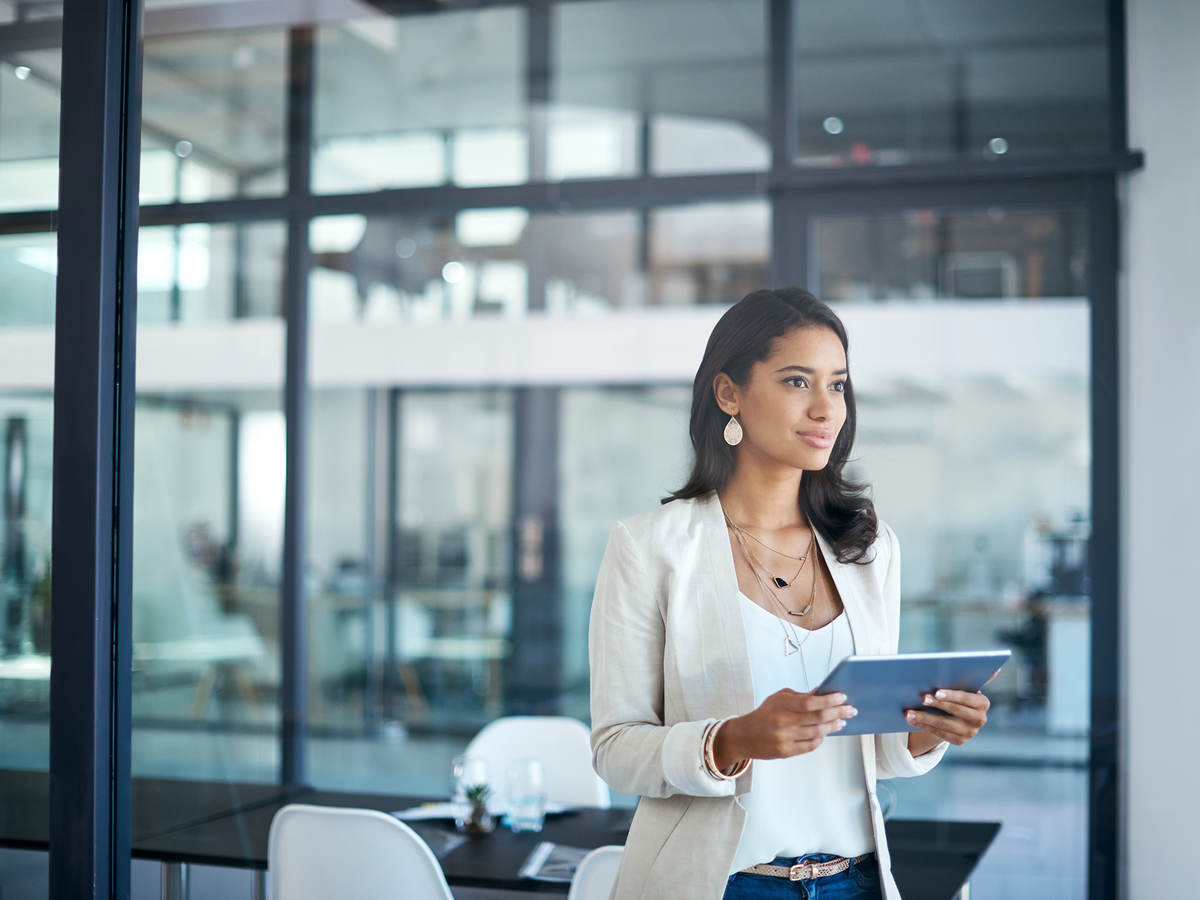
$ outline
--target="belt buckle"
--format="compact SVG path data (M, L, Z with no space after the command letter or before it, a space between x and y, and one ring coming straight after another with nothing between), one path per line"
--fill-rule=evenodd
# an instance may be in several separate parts
M794 864L789 869L789 881L799 881L809 877L810 864Z

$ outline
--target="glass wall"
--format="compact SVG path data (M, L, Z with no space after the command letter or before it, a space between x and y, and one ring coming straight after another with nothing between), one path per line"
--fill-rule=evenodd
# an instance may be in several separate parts
M767 33L763 1L727 0L698 4L675 0L600 0L584 4L561 3L552 5L550 100L547 111L546 175L551 179L625 177L647 172L664 175L726 171L754 171L769 168L765 47Z
M45 224L3 223L3 214L57 210L58 185L61 54L54 46L61 40L61 4L46 3L46 26L36 47L7 42L0 56L0 829L10 847L14 838L37 838L38 823L46 821L49 759L51 548L54 429L54 347L56 306L57 240L51 215L44 216ZM46 853L0 848L0 895L44 896L48 870Z
M287 26L287 10L169 2L145 41L134 508L134 774L267 782L279 778L284 497L286 288L308 310L302 599L307 642L307 780L317 785L440 796L452 758L487 721L530 709L588 719L587 625L595 574L613 521L650 508L686 478L691 377L711 327L729 305L805 257L804 284L837 307L849 330L861 422L850 474L871 482L881 516L896 527L904 549L903 649L1011 645L1015 659L992 686L993 724L930 776L895 785L895 816L1003 820L1004 831L977 874L975 894L1082 896L1086 853L1090 608L1086 566L1091 509L1088 209L1036 200L952 209L922 195L934 188L909 176L882 207L870 188L777 190L769 139L781 116L796 120L797 154L778 169L991 161L998 182L1009 160L1100 153L1111 137L1107 6L1097 0L996 9L984 4L792 3L793 109L770 109L768 2L598 1L492 5L400 15L363 10ZM52 379L55 237L21 216L56 203L58 50L37 46L0 59L0 432L2 436L0 750L10 767L44 768ZM311 184L288 197L289 150L308 142ZM287 260L306 259L295 236L308 235L308 271L286 272ZM802 255L787 243L797 221L810 240ZM548 665L536 692L527 681L531 662ZM313 66L288 67L311 48Z
M999 6L977 0L928 7L892 3L887 0L854 0L833 5L805 0L793 0L795 112L797 116L797 164L808 166L907 165L958 159L982 160L1108 151L1111 140L1108 43L1108 5L1101 0L1048 3L1026 0Z
M146 225L139 231L136 441L134 473L133 596L133 774L139 776L274 782L279 768L280 600L285 428L282 410L284 224L240 217L234 222ZM287 33L279 29L146 38L141 189L142 203L206 201L275 193L282 190Z
M528 114L523 73L526 11L516 6L389 18L377 16L320 27L316 36L313 191L323 194L452 183L467 186L521 183L529 178Z
M1005 823L996 845L980 865L976 882L1009 893L1081 897L1087 851L1087 764L1089 748L1091 598L1086 569L1091 523L1090 355L1085 212L1079 209L984 210L911 209L873 215L814 217L811 227L820 293L834 301L848 325L860 423L850 473L872 483L878 510L900 536L903 556L901 648L908 651L1010 647L1015 655L986 690L992 702L987 728L926 777L893 782L895 816L970 819L990 814ZM1018 855L1026 860L1026 875L1004 869L1003 859Z

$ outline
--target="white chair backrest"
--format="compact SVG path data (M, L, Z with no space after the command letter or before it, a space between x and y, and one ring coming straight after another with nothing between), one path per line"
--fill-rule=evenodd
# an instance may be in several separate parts
M464 755L486 759L491 781L500 796L504 796L507 764L514 759L533 757L540 760L544 771L548 801L565 805L607 808L611 805L608 787L593 769L589 730L583 723L573 718L560 716L510 716L495 720L479 731L468 745Z
M453 900L441 867L428 845L407 825L391 816L374 810L291 804L280 809L271 822L268 844L269 897L273 900L326 900L337 897L352 897L356 900L394 900L397 896L428 900Z
M570 885L567 900L608 900L616 880L623 853L623 846L602 846L591 851L581 860Z

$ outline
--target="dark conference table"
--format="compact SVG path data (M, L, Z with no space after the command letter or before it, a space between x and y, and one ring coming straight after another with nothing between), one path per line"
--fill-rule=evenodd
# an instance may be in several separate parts
M394 811L418 805L432 798L322 791L307 787L135 778L132 784L132 856L163 863L164 900L174 900L185 893L185 866L195 864L253 869L261 873L252 881L254 897L263 897L269 826L277 810L292 802ZM499 826L492 835L472 837L438 858L450 885L566 894L567 884L518 879L517 870L539 841L547 840L580 848L624 843L632 809L583 809L547 818L542 832L514 834ZM893 858L893 873L906 900L953 900L999 831L1000 823L911 820L887 820L887 832ZM0 845L45 850L48 845L48 779L45 773L0 770ZM408 822L420 833L452 827L447 822Z

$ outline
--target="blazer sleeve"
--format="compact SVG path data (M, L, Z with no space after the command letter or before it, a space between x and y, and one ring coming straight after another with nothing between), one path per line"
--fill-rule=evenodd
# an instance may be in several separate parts
M664 650L666 639L664 618L642 556L626 526L619 521L613 528L598 572L589 625L591 740L594 768L604 781L619 792L650 797L665 797L678 794L708 797L734 796L735 779L714 779L703 763L703 736L715 718L664 725Z
M943 741L926 753L914 758L907 748L908 732L875 735L876 755L876 774L879 779L923 775L937 765L949 746L948 742ZM892 611L894 627L889 630L888 654L898 652L900 593L900 550L898 538L892 528L884 522L881 527L886 528L890 550L888 566L884 581L883 595L886 609Z

